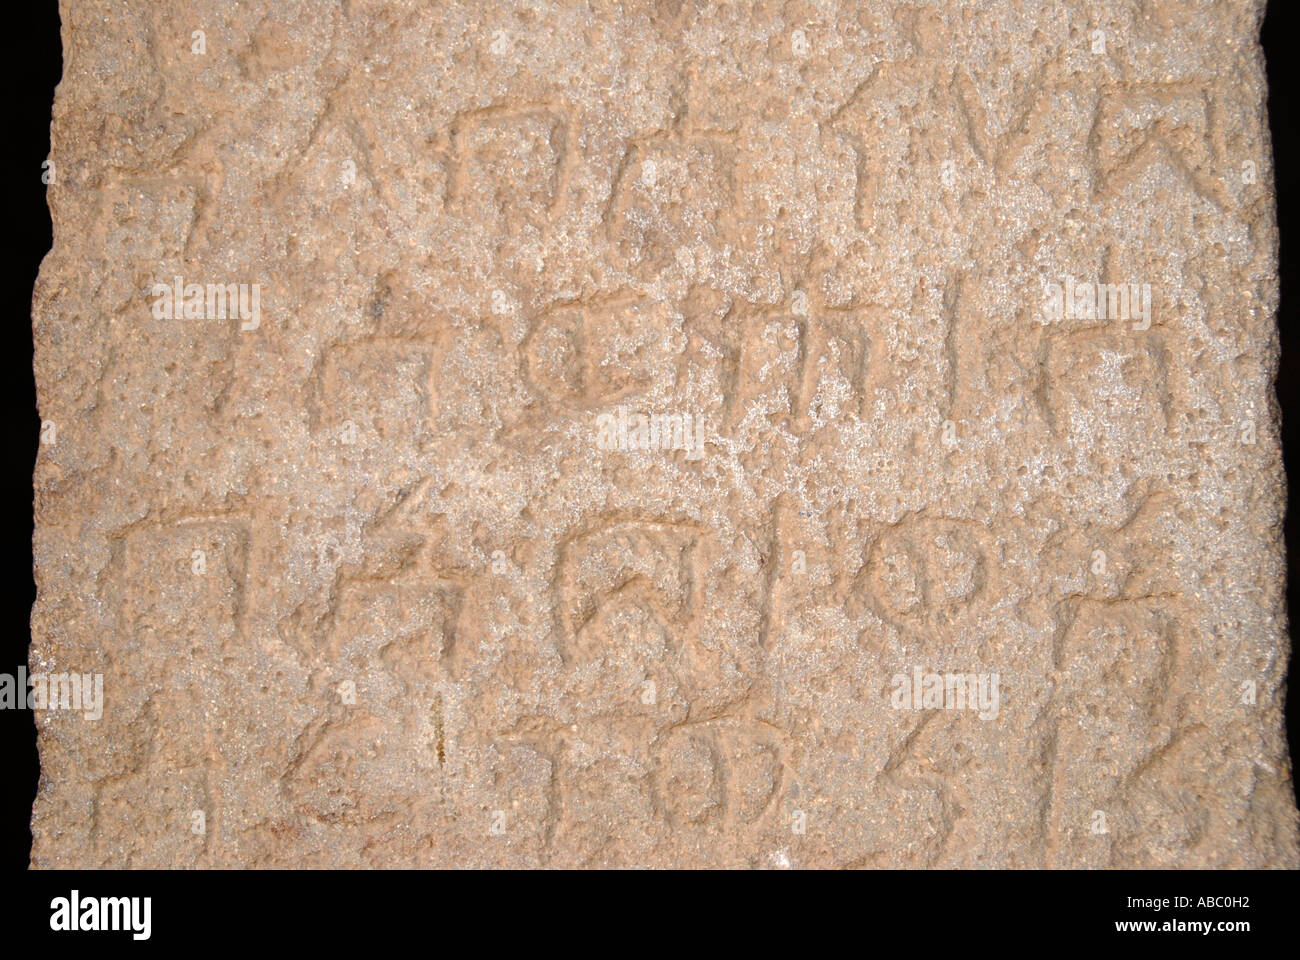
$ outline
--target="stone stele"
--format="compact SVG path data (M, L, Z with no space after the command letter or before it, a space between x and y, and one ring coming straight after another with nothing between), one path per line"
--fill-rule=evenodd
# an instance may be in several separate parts
M31 859L36 867L1298 867L1297 819L1282 711L1288 658L1277 374L1277 236L1258 0L887 2L430 3L389 0L62 0L65 71L54 102L48 194L56 238L35 286L33 316L42 441L35 471L37 597L30 660L42 769Z

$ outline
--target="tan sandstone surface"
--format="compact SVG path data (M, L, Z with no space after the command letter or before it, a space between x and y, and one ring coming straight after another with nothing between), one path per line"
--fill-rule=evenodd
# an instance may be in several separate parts
M1277 239L1259 29L1263 0L539 3L61 0L66 69L53 108L51 208L56 241L40 272L33 308L42 443L37 464L32 674L102 676L102 709L38 710L41 785L33 813L33 866L1293 867L1300 861L1282 706L1288 658L1276 374Z

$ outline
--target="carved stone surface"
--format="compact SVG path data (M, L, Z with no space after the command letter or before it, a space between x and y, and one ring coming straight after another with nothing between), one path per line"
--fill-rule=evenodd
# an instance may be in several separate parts
M43 442L37 465L32 673L103 676L102 717L68 707L38 711L42 781L33 813L34 866L1300 867L1282 704L1288 662L1276 373L1277 239L1258 27L1263 0L718 3L62 0L66 71L54 105L50 201L56 236L32 308Z

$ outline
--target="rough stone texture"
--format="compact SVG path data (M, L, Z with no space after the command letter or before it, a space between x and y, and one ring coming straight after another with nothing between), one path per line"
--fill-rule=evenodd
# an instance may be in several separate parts
M1258 29L1263 0L1096 2L517 3L62 0L66 71L53 108L53 244L33 306L40 413L55 429L38 460L33 671L104 674L104 717L42 712L33 863L38 866L1298 866L1300 855L1281 705L1288 659L1280 524L1285 494L1274 399L1277 236ZM261 321L163 315L156 284L258 284ZM1150 285L1150 320L1054 315L1046 297L1065 282ZM901 705L915 672L998 676L997 710ZM622 407L625 426L641 413L704 417L703 449L606 448Z

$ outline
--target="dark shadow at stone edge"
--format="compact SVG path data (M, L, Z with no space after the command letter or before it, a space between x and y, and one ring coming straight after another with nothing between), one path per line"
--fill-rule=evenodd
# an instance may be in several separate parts
M1295 0L1270 0L1260 36L1267 61L1269 123L1272 137L1280 238L1279 269L1281 292L1278 316L1281 352L1276 388L1282 416L1283 459L1288 481L1285 537L1288 560L1287 604L1289 624L1300 622L1300 508L1295 499L1300 482L1300 333L1297 306L1300 288L1295 272L1300 232L1298 161L1295 134L1298 109L1295 76L1296 55L1294 49L1296 10ZM1285 703L1288 739L1293 751L1298 742L1295 716L1291 703L1291 685L1288 681ZM1295 659L1295 632L1292 628L1292 664Z

